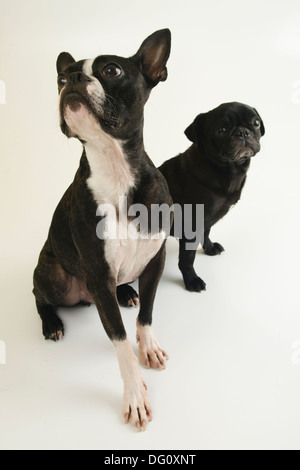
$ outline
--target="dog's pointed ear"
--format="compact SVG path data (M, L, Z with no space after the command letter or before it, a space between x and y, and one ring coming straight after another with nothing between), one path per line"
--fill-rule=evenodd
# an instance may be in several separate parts
M185 131L185 133L186 137L192 142L198 144L203 130L204 117L205 115L204 113L200 113L195 119L192 124L191 123Z
M63 52L59 54L56 64L57 72L59 74L64 71L67 67L76 62L74 58L67 52Z
M157 31L145 39L138 51L132 58L137 62L141 71L152 87L156 86L161 81L165 81L168 75L166 65L168 59L170 55L171 45L171 33L169 29L164 29Z
M261 131L261 136L264 136L265 134L265 127L263 121L258 112L255 108L253 108L255 112L259 118L261 122L260 133Z

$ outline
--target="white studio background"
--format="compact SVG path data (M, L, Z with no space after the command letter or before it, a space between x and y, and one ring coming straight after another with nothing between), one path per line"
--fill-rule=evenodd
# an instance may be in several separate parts
M192 449L300 448L299 426L300 350L299 252L300 92L300 5L298 0L253 2L187 0L183 2L164 0L150 2L87 0L83 2L51 0L0 0L1 246L1 284L0 337L2 351L5 345L6 361L0 359L0 449ZM169 79L154 89L145 110L145 144L147 152L157 165L189 147L183 131L197 115L228 101L241 101L257 108L267 127L261 151L252 163L241 201L212 231L212 238L225 246L226 252L216 259L197 254L196 270L207 283L207 292L198 295L185 292L177 265L178 248L176 240L169 240L166 267L156 300L154 322L157 335L171 357L165 372L143 371L154 411L154 419L144 434L122 424L122 384L114 351L106 337L94 307L62 312L67 334L60 344L44 342L32 293L32 274L40 250L46 238L53 211L76 171L81 152L80 143L65 138L59 130L55 63L58 54L66 49L78 60L106 53L127 56L134 54L144 39L154 31L166 27L172 31L172 51L168 66ZM128 333L134 344L136 311L124 310L123 314Z

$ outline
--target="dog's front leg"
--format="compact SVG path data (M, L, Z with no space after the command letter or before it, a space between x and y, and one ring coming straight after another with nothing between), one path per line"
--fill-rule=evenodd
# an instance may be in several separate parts
M117 341L112 341L115 347L124 384L123 415L127 424L129 422L139 430L145 429L148 422L152 420L152 412L147 393L147 387L141 376L140 369L137 358L133 351L130 341L126 338L125 340Z
M127 424L129 422L140 430L145 428L147 424L152 418L152 412L147 393L147 388L142 378L137 358L127 337L116 296L116 290L115 285L107 286L102 285L99 290L100 283L91 282L87 282L88 289L94 300L105 330L112 342L115 348L120 368L121 375L124 382L123 415Z
M137 341L139 344L139 351L141 363L148 368L152 367L161 370L165 368L168 357L165 351L160 346L155 336L152 326L152 313L157 287L163 271L165 260L165 241L163 246L154 258L149 263L142 274L139 279L140 311L137 320Z
M204 281L198 276L194 268L194 263L196 254L196 250L187 249L187 245L188 241L184 238L179 240L179 268L182 273L185 285L187 290L191 292L200 292L206 289L206 285Z

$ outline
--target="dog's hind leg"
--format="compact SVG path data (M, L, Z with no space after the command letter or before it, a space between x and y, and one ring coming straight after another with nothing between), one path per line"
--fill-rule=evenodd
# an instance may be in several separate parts
M210 231L210 229L204 232L204 238L203 249L205 253L206 254L210 256L220 255L224 250L223 246L216 242L212 242L209 237Z
M33 292L36 298L37 309L42 321L42 328L45 339L50 339L54 341L60 340L64 334L64 328L62 322L56 313L56 307L60 305L72 286L72 276L65 271L59 263L51 251L49 242L47 241L42 250L39 259L38 264L34 272L34 287Z
M119 305L123 307L138 307L139 305L139 297L137 293L130 285L126 284L118 286L117 287L117 297Z
M41 303L36 300L37 309L40 316L42 320L42 329L45 339L50 339L56 342L62 338L64 334L64 327L62 322L58 316L57 316L55 307L50 305Z

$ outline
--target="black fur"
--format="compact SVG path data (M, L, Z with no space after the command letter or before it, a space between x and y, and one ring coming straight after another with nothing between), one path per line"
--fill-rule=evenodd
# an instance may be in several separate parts
M226 215L232 205L236 204L240 198L245 182L251 159L260 149L260 139L265 133L264 123L255 109L243 104L234 102L223 104L208 113L198 115L194 121L185 131L186 136L194 144L183 153L165 162L159 169L167 180L174 203L180 204L183 208L184 204L204 204L204 235L203 250L208 255L213 256L221 253L225 249L218 243L213 243L210 239L210 230L220 219ZM186 250L186 241L184 237L180 240L179 267L182 273L187 290L199 292L205 289L205 282L196 273L193 266L197 250Z
M43 332L46 339L59 340L64 333L63 325L56 312L57 307L61 305L69 306L78 303L95 303L104 327L111 340L122 340L127 338L118 303L122 305L132 305L132 300L137 300L137 293L129 286L118 287L105 258L105 240L100 240L96 234L96 226L100 219L96 215L97 205L91 192L86 183L91 173L85 150L83 150L79 168L72 183L65 193L55 211L50 228L48 238L42 250L34 274L34 292L37 308L43 322ZM68 137L73 136L64 119L64 110L67 103L75 109L80 103L84 103L99 122L102 129L113 138L122 139L129 166L135 178L135 187L128 196L128 205L138 202L150 208L151 204L172 203L166 182L160 172L156 169L144 150L143 137L143 109L152 88L167 77L166 64L170 51L170 30L160 30L146 39L136 54L128 59L115 56L100 56L93 62L93 74L101 83L107 98L100 114L89 102L87 88L90 78L82 72L84 60L76 62L70 54L64 52L60 54L57 61L58 83L61 96L60 105L61 129ZM153 303L158 282L162 273L165 255L165 243L140 276L140 307L139 320L140 324L151 324ZM124 71L118 80L105 77L100 72L107 63L118 63Z

